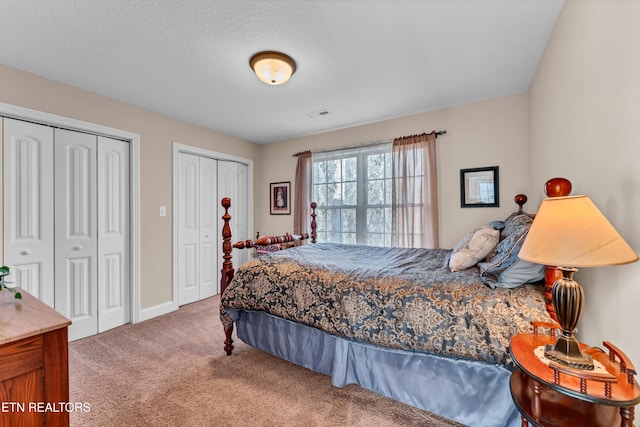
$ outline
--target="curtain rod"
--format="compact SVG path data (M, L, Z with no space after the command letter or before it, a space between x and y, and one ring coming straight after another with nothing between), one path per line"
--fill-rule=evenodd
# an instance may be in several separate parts
M400 138L408 138L413 137L431 135L429 134L435 133L436 137L441 135L446 134L446 130L441 130L443 131L433 131L429 133L425 132L424 132L421 134L417 135L413 135L402 137Z
M381 145L387 143L392 142L392 139L386 139L373 142L366 143L350 146L331 149L319 150L314 151L308 150L303 151L296 153L292 155L294 157L311 152L313 154L330 152L364 147ZM427 135L431 133L435 133L436 137L447 133L446 129L441 131L434 131L429 133L425 133L418 135L414 135L402 137L400 138L406 138Z

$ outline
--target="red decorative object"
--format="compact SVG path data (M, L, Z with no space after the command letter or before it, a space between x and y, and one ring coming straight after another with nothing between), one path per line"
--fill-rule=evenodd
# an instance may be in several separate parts
M523 211L523 205L527 203L528 199L526 195L522 194L517 194L514 198L514 202L519 206L518 213L522 213Z
M549 197L555 197L568 196L572 189L572 185L570 181L565 178L557 177L548 180L545 184L545 194Z

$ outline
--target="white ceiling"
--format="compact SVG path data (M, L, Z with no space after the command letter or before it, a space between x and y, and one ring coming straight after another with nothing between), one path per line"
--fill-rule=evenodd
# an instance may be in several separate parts
M268 143L527 91L564 0L139 0L0 0L0 63L256 143ZM279 50L294 57L298 69L290 81L282 86L269 86L259 81L248 66L250 56L261 50ZM326 109L331 113L311 119L307 114Z

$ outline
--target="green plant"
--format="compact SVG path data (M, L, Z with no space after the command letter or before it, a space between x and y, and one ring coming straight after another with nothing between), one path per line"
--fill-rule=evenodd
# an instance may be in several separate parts
M22 297L21 293L12 288L11 288L6 285L5 278L10 274L10 270L8 266L4 266L0 267L0 292L6 289L9 291L14 293L15 300L16 299L22 299Z

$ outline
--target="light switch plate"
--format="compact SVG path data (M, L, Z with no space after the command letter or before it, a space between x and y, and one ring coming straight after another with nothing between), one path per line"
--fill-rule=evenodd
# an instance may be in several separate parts
M167 213L167 207L165 206L160 206L159 209L159 216L162 217L166 217Z

